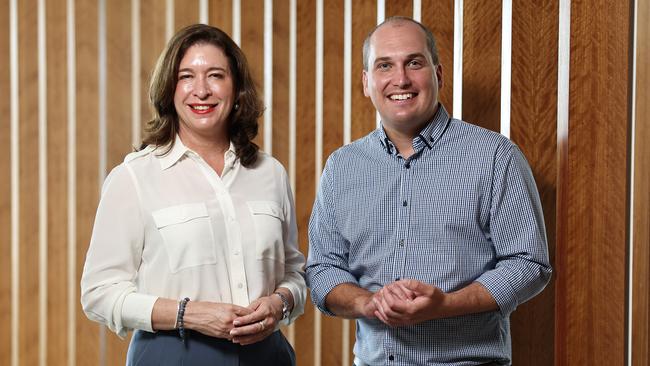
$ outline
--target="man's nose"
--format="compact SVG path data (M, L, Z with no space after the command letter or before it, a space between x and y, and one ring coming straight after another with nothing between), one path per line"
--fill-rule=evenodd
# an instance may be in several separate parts
M409 77L407 69L404 67L398 67L395 69L395 73L393 79L393 84L401 88L405 88L410 86L411 85L411 81Z

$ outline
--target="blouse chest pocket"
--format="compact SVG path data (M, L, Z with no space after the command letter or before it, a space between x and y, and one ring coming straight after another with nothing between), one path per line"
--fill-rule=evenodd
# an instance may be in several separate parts
M282 223L284 219L283 211L280 205L273 201L249 201L247 204L253 218L255 229L256 255L257 259L271 259L284 261L283 229Z
M196 203L173 206L151 212L157 229L162 237L169 259L170 270L174 273L185 268L216 263L216 256L214 251L212 227L205 203Z

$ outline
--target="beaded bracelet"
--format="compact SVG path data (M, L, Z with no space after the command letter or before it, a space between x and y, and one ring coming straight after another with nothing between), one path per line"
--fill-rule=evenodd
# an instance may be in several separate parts
M184 297L179 303L177 316L177 320L176 322L179 333L179 335L183 342L187 341L186 340L186 331L184 327L184 314L186 307L187 303L190 301L189 297Z

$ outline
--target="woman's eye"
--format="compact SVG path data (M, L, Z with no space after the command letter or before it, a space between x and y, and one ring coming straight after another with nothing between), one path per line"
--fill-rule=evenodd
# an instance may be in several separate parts
M191 78L191 75L189 74L182 74L179 76L179 80L183 80Z
M219 73L215 73L217 74L211 74L210 77L218 79L223 79L224 77L224 75Z

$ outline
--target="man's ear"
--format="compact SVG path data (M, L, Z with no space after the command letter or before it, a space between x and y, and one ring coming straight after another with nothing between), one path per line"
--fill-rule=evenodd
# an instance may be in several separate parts
M367 72L368 71L364 70L362 72L362 81L364 94L366 97L370 97L370 95L368 91L368 79Z
M443 71L442 64L438 64L435 68L435 70L438 82L438 89L440 89L444 86Z

